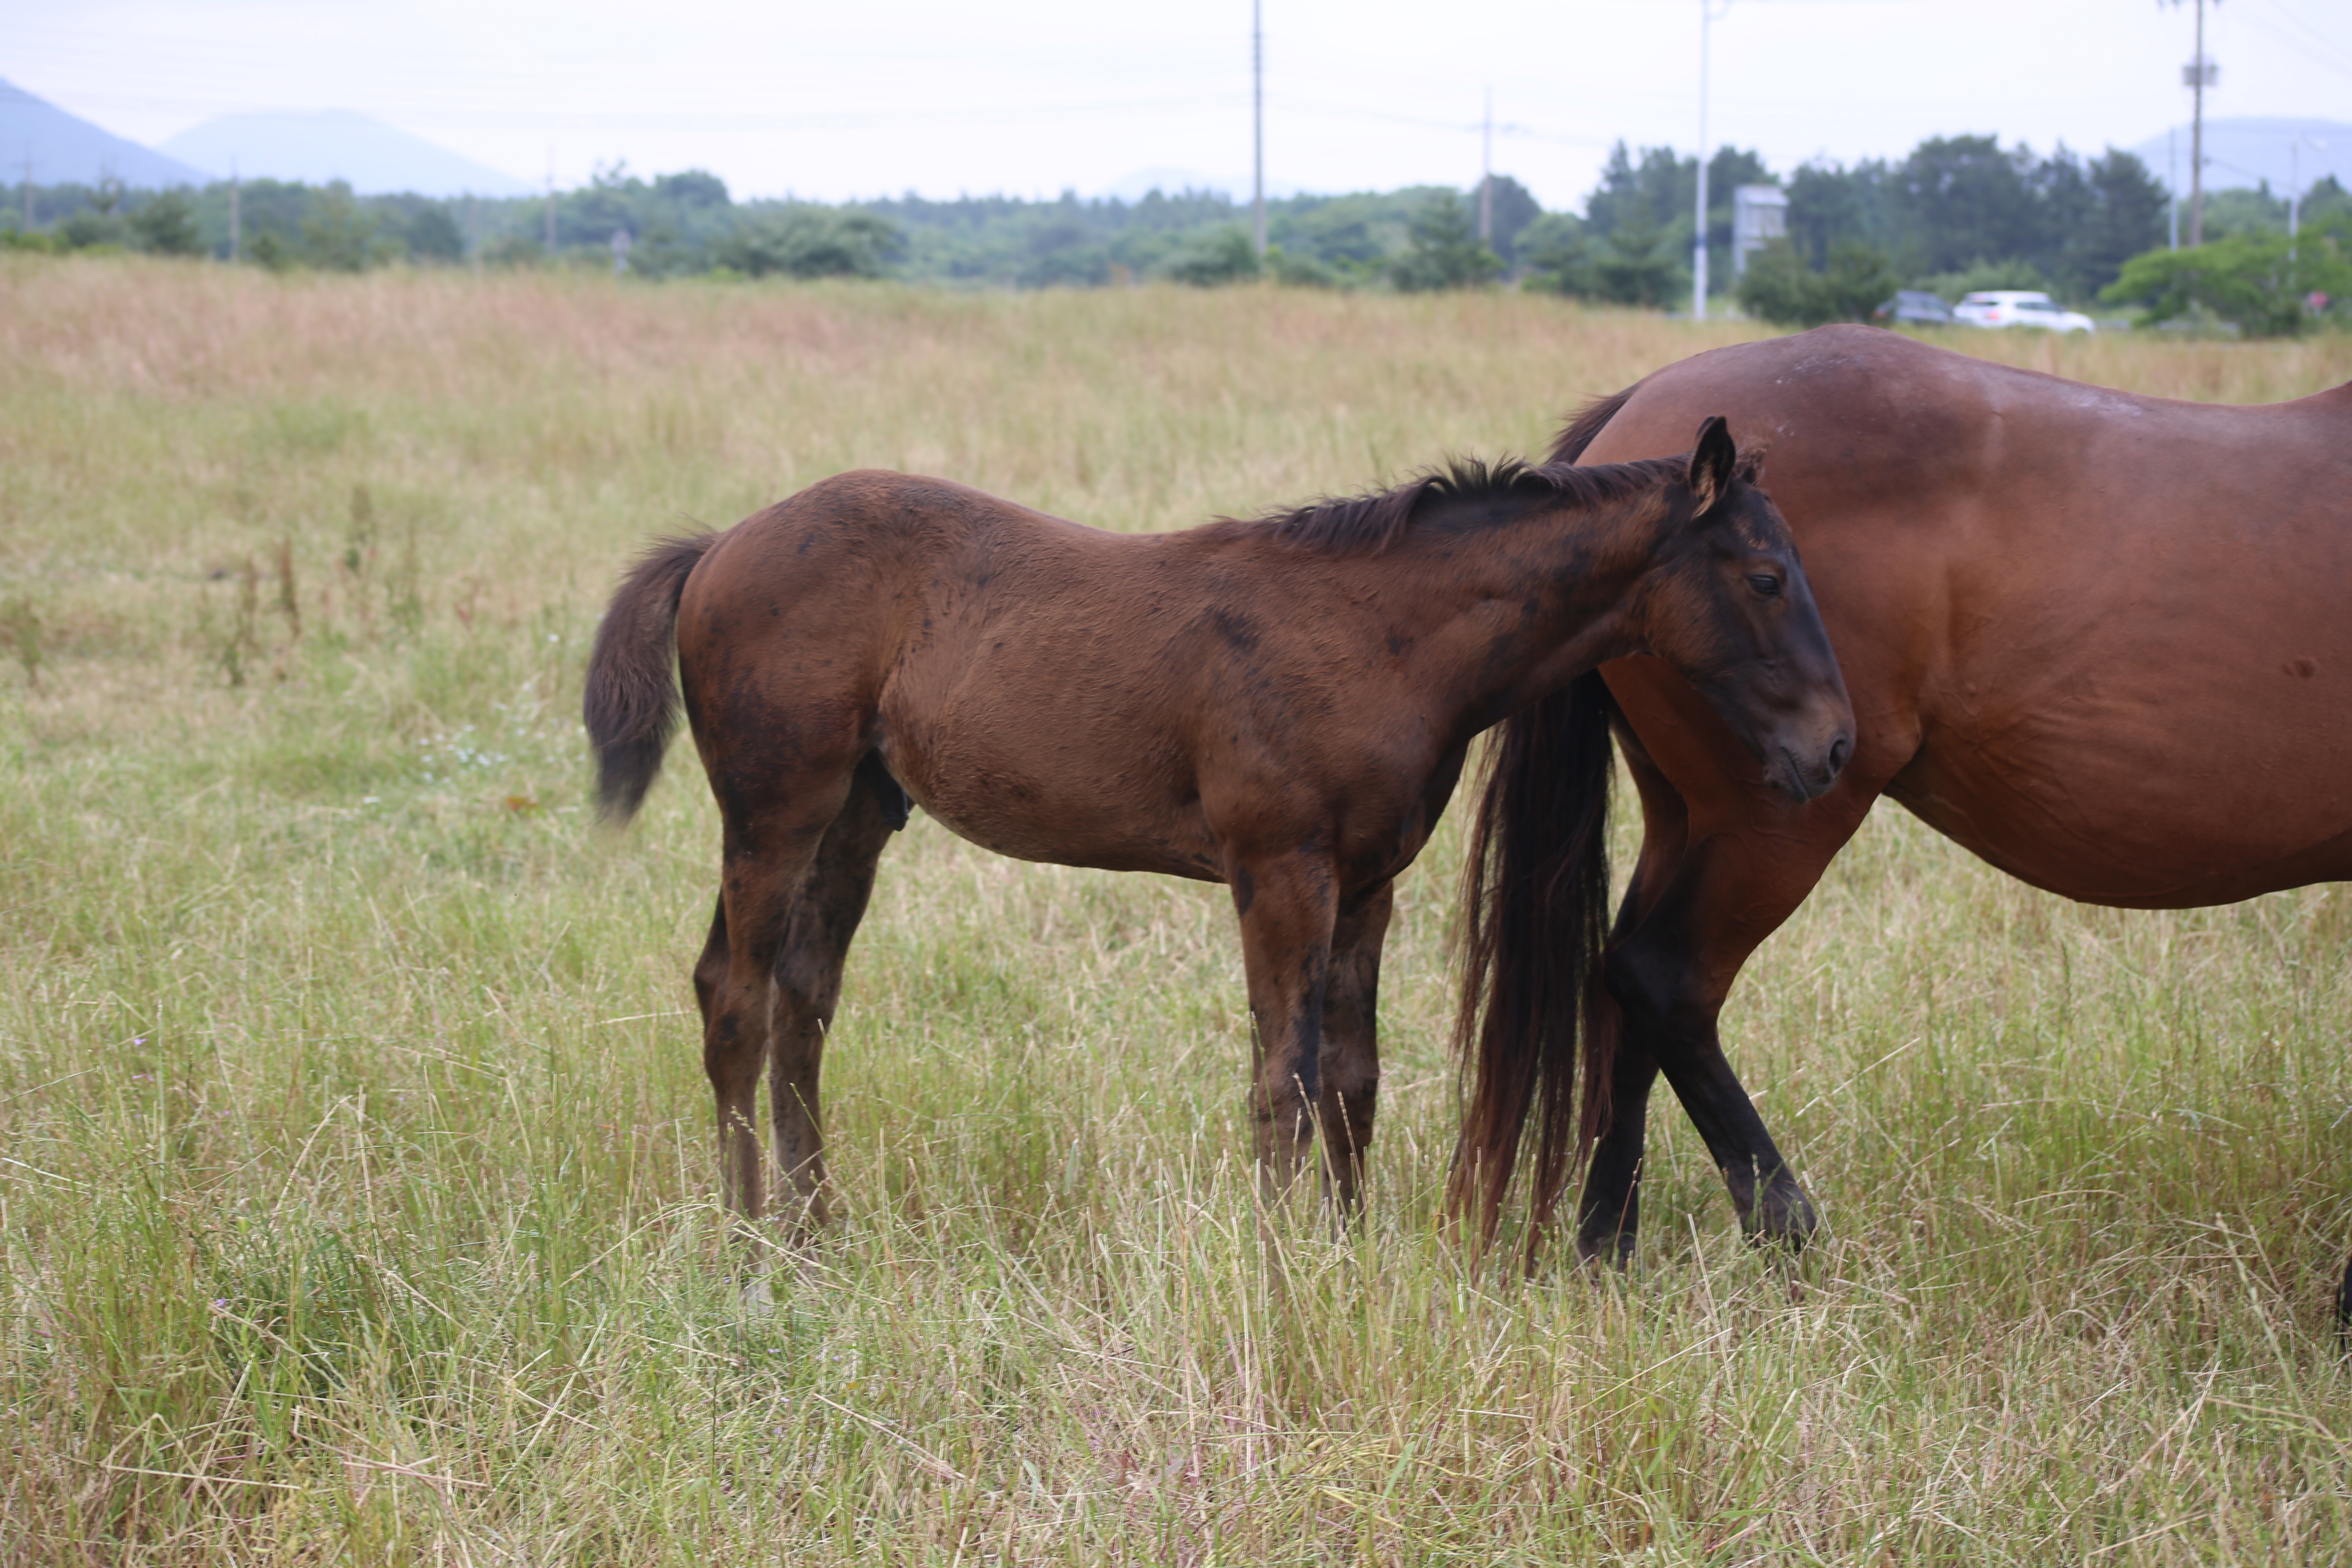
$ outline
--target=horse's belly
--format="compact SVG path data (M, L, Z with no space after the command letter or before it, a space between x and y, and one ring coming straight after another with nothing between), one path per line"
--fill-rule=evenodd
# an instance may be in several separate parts
M2228 902L2287 887L2352 878L2352 727L2348 714L2323 729L2286 729L2261 737L2217 736L2206 746L2151 726L2069 731L2054 727L2014 731L1972 744L1959 734L1936 734L1885 792L1936 828L1990 863L2036 886L2088 903L2176 909Z
M1990 603L1921 689L1922 749L1888 790L1934 826L2021 879L2087 901L2165 908L2225 902L2280 888L2352 876L2352 620L2337 613L2328 586L2352 574L2352 550L2337 533L2310 524L2287 542L2174 529L2090 565L2076 558L2044 571L2031 589L2010 582L1975 595Z
M1221 861L1197 811L1157 768L1138 767L1139 758L1111 759L1045 726L1030 745L1014 748L936 731L925 745L885 742L885 761L924 810L960 837L1001 854L1027 860L1115 870L1145 870L1213 880L1221 878Z
M1150 871L1208 880L1221 880L1223 873L1212 847L1203 839L1178 830L1163 834L1135 834L1132 824L1096 822L1089 814L1034 807L1040 803L1017 801L986 790L951 790L914 795L925 810L959 837L999 854L1025 860L1118 871Z

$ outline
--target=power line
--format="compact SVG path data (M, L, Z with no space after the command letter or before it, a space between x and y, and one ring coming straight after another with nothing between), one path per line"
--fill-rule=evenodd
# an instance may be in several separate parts
M2278 43L2306 57L2324 57L2312 61L2327 68L2352 74L2352 56L2281 7L2273 7L2277 20L2267 19L2255 11L2241 8L2239 16Z

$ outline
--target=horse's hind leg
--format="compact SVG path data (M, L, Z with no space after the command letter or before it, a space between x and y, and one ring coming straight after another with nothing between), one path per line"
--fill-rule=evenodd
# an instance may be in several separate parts
M866 910L878 859L891 832L905 822L903 796L871 754L860 767L846 805L827 829L795 907L775 972L776 984L769 1070L774 1157L780 1179L791 1186L790 1232L794 1242L804 1242L829 1222L819 1102L819 1082L823 1048L836 1008L845 956Z
M781 800L763 802L754 810L722 802L725 827L719 909L695 977L705 1024L704 1063L717 1105L721 1194L728 1210L748 1220L760 1217L763 1205L761 1144L754 1121L758 1073L769 1055L776 972L788 935L793 910L832 819L839 816L850 780L845 767L828 784L820 778Z
M1354 909L1343 911L1336 923L1327 986L1320 1047L1321 1091L1318 1108L1332 1192L1343 1215L1352 1216L1360 1207L1364 1171L1377 1106L1380 1069L1376 1034L1377 990L1382 946L1392 909L1392 883L1383 883Z

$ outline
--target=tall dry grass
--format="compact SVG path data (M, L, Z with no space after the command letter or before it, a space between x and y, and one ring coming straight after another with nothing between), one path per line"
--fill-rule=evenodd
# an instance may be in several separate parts
M2352 1230L2347 909L2332 889L2177 916L2085 910L2011 884L1898 815L1880 814L1748 974L1727 1016L1733 1053L1830 1215L1831 1237L1791 1273L1744 1250L1696 1141L1662 1110L1643 1258L1623 1279L1467 1272L1434 1223L1453 1114L1444 1029L1453 837L1407 881L1383 1000L1390 1076L1364 1232L1258 1245L1240 1118L1244 1013L1231 919L1215 889L999 861L919 820L887 858L831 1055L827 1109L849 1220L767 1315L743 1310L709 1194L709 1128L684 980L711 891L716 833L688 757L626 837L589 834L573 710L585 639L617 563L680 517L716 524L845 466L919 467L1109 527L1159 528L1381 479L1448 450L1535 449L1575 402L1743 332L1502 296L1416 299L1155 289L1017 296L406 275L286 279L199 267L0 258L0 1559L86 1563L1140 1562L2317 1562L2347 1539L2352 1418L2323 1302ZM2350 349L1984 337L1959 345L2112 385L2237 401L2298 395L2352 375Z

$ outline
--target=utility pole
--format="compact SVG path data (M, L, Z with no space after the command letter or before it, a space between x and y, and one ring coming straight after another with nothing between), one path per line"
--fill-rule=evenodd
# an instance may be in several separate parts
M2193 87L2191 165L2191 189L2189 245L2193 247L2202 245L2202 168L2201 136L2202 96L2207 87L2218 84L2218 66L2207 58L2202 43L2205 0L2195 0L2195 56L2190 65L2183 68L2184 84Z
M2168 128L2168 247L2176 252L2179 247L2179 198L2177 174L2177 128Z
M2299 132L2290 142L2291 167L2289 205L2290 266L2299 258L2299 248L2296 243L2299 230L2299 210L2302 189L2299 170L2299 154L2301 146L2307 142L2323 153L2328 150L2328 142Z
M1482 244L1491 248L1493 237L1493 179L1491 168L1492 130L1492 86L1486 92L1482 150L1482 178L1480 185L1479 219L1479 237Z
M1262 0L1253 0L1253 83L1254 156L1253 241L1255 253L1261 260L1268 251L1265 200Z
M1700 0L1702 17L1699 84L1699 112L1696 218L1696 232L1694 247L1693 271L1693 319L1706 321L1708 289L1708 166L1707 107L1710 33L1712 20L1716 19L1717 0ZM1727 11L1729 0L1720 0Z
M2321 153L2328 152L2328 142L2299 132L2290 142L2291 168L2290 191L2289 235L2291 241L2296 237L2299 227L2299 208L2302 191L2299 172L2299 154L2301 146L2307 143Z
M233 157L229 213L229 231L230 262L236 265L241 258L241 177L237 160Z

